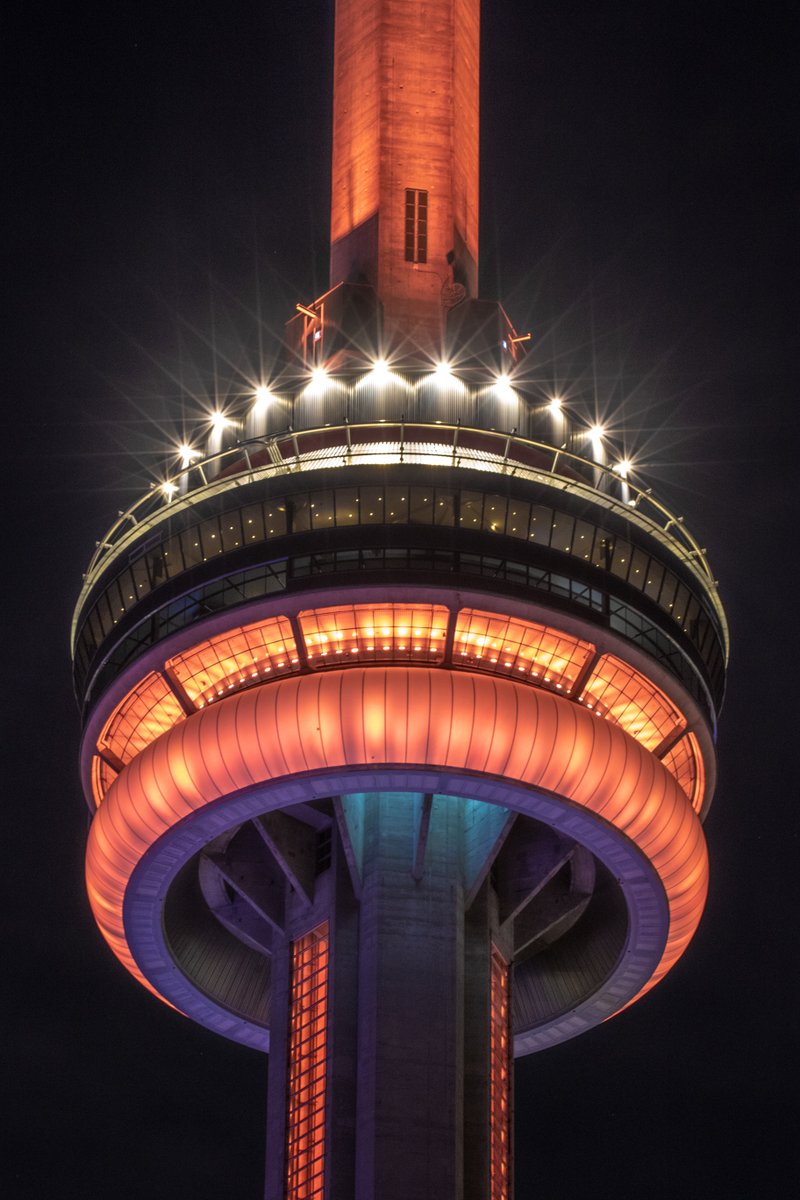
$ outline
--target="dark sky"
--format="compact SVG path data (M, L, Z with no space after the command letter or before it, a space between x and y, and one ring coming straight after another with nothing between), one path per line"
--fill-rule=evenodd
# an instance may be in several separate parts
M517 1074L517 1200L617 1200L781 1195L794 1152L797 816L796 745L797 417L793 336L796 330L797 153L791 28L775 7L724 3L489 0L484 4L482 292L500 297L518 327L537 334L532 370L545 388L557 385L588 418L596 410L622 435L648 481L683 514L710 554L730 616L734 649L720 741L721 781L707 827L712 863L711 900L694 944L664 983L631 1011L573 1042L520 1062ZM263 1168L265 1059L193 1026L152 999L118 967L94 930L81 884L86 818L76 774L78 731L67 662L68 621L86 561L105 527L154 477L165 449L208 398L247 391L292 307L326 288L332 0L30 3L6 16L4 128L4 378L7 451L4 736L4 990L9 992L2 1030L11 1065L7 1075L3 1193L16 1197L258 1198Z

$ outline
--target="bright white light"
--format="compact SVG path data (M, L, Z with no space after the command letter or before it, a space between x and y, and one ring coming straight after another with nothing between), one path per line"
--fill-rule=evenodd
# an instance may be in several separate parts
M612 469L623 479L627 479L628 476L632 468L632 464L630 460L626 458L615 464Z
M562 400L560 396L556 395L551 397L548 406L550 412L554 415L560 415L562 407Z
M502 374L496 378L494 386L495 390L499 396L506 400L512 400L516 397L508 374Z
M161 484L161 490L164 496L169 500L173 497L178 490L178 486L174 483L170 481L166 481Z
M437 364L434 370L434 374L437 380L442 384L452 382L454 378L450 364L443 361Z
M179 456L181 468L185 469L189 467L194 460L200 456L200 452L184 442L177 447L177 455Z
M605 434L604 427L599 424L595 424L591 428L588 435L592 441L601 441Z
M210 417L210 423L214 431L218 432L223 430L231 424L231 422L221 410L215 410Z
M254 406L258 411L262 411L268 406L272 396L270 390L267 386L262 384L257 387L255 391L255 402Z
M313 383L318 386L324 385L328 379L328 374L326 368L323 366L316 366L311 373L311 378Z
M383 384L389 381L391 374L389 366L386 360L381 358L376 360L373 364L370 372L370 376L373 381L378 384Z

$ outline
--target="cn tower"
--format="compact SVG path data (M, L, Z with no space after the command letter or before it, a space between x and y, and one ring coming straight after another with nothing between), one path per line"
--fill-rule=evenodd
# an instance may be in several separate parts
M122 964L159 998L215 1032L269 1054L266 1200L512 1200L513 1059L574 1037L632 1004L674 967L695 932L705 903L708 869L702 822L714 793L716 727L728 654L728 626L706 555L684 523L654 497L607 433L532 382L533 338L514 326L498 300L479 295L479 0L336 0L330 286L320 298L301 297L287 322L283 350L252 397L212 416L168 466L163 481L118 518L99 543L85 575L71 630L75 678L83 719L80 771L92 816L86 859L87 889L99 929Z

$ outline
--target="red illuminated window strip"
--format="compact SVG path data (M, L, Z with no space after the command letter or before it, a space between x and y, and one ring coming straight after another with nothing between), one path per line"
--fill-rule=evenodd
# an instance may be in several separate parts
M292 946L290 989L286 1200L322 1200L324 1188L325 1148L325 1127L329 934L327 922L294 942Z
M511 1069L510 968L497 949L493 947L491 960L490 1005L490 1200L510 1200L511 1124Z

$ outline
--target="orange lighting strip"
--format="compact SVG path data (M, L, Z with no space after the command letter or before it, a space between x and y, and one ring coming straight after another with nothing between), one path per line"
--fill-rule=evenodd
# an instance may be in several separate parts
M450 610L443 605L384 604L338 606L301 612L297 618L301 639L298 647L289 617L278 616L229 631L180 653L164 663L164 671L184 694L187 704L200 708L242 689L300 671L305 664L314 669L382 662L445 665ZM686 719L662 691L637 670L610 654L600 658L579 694L574 689L596 649L593 645L549 626L468 608L457 612L451 660L453 665L510 677L572 697L596 715L619 725L654 753L686 728ZM153 671L116 706L97 741L97 749L123 765L186 715L165 676ZM702 808L706 775L698 741L693 735L682 739L661 761L680 783L698 813ZM101 804L115 773L96 756L91 767L91 786L96 805Z
M590 644L546 626L471 609L463 609L458 613L453 654L453 664L471 666L525 678L536 684L571 694L573 684L595 648Z
M107 721L98 740L98 749L109 750L121 763L126 764L159 736L184 719L185 714L163 676L156 672L151 672L117 705Z
M324 1192L325 1144L325 1109L326 1091L329 930L327 922L292 943L290 989L286 1200L322 1200Z
M613 655L605 655L599 660L580 696L580 701L595 713L619 725L650 750L655 751L667 738L686 726L685 718L660 689L639 672Z
M439 663L443 661L449 610L443 606L394 604L340 606L301 612L298 619L306 647L309 666L313 667L338 666L348 657L363 661L389 660Z
M229 692L256 682L298 670L299 662L295 640L288 618L281 616L234 629L174 657L164 667L173 674L187 695L198 708L216 700Z
M610 721L596 720L592 712L561 695L498 676L419 666L372 666L286 676L268 685L242 690L187 718L142 751L133 769L121 771L93 819L87 847L87 888L97 923L116 955L136 977L145 982L128 947L123 917L126 888L137 863L158 840L191 814L244 789L309 773L385 763L489 775L557 796L601 817L639 847L662 882L670 912L670 925L661 962L642 992L657 983L683 953L699 922L707 891L707 857L701 824L675 778L648 750Z
M512 1076L511 1055L510 968L497 949L493 946L491 958L490 997L490 1200L510 1200L511 1125L511 1090Z

